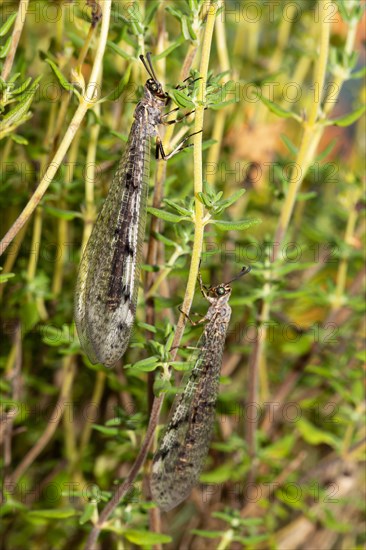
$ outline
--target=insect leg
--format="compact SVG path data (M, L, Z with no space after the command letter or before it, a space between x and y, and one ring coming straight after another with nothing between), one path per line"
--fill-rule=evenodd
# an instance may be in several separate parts
M170 121L165 122L162 120L162 124L165 125L169 125L181 122L182 121L190 115L196 111L194 110L191 111L185 114L180 118L175 119ZM164 118L171 113L177 110L179 110L179 108L177 108L161 116L162 119Z
M188 319L192 326L196 326L208 320L206 316L202 317L201 318L198 322L192 321L192 320L188 314L184 312L181 306L178 306L179 311ZM195 315L200 315L197 313L195 313Z
M184 145L190 138L191 137L197 134L202 132L202 130L199 131L191 134L190 134L183 139L171 153L167 154L166 155L161 141L161 140L160 136L157 136L156 141L156 159L159 159L159 153L161 154L160 155L163 160L167 160L174 156L177 153L185 148L193 146L193 144L189 144L185 146Z

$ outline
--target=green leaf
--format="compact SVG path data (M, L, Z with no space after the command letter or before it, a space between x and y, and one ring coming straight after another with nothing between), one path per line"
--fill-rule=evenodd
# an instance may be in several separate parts
M142 322L139 322L137 323L139 327L149 331L153 333L157 333L157 328L154 326L150 324Z
M128 60L132 60L134 58L123 50L117 45L111 41L107 41L107 46L124 59Z
M164 198L164 203L177 211L181 214L181 215L190 217L191 216L191 212L188 209L181 206L174 201Z
M62 73L58 67L56 63L54 63L51 59L47 58L46 57L45 61L51 68L53 71L60 84L65 90L73 92L75 89L73 85L69 83L65 76Z
M31 76L30 78L29 76L18 88L14 89L11 90L11 93L14 97L14 95L18 95L22 93L27 89L30 84L32 80Z
M2 59L6 57L9 51L11 42L11 36L9 36L5 44L0 49L0 59Z
M94 503L88 503L85 507L84 511L79 521L79 524L82 525L89 521L93 516L96 510L96 504Z
M120 430L119 428L104 426L96 424L92 424L92 428L106 435L113 437L117 436L120 432Z
M164 534L157 533L146 531L130 530L126 530L123 534L126 539L132 543L139 545L146 548L147 545L166 544L172 542L172 537Z
M6 273L4 274L0 274L0 284L7 282L8 279L10 279L16 275L13 273Z
M346 127L349 126L358 120L366 110L366 105L363 105L355 111L353 112L333 120L330 120L325 123L325 125L334 125L342 127Z
M184 36L180 36L174 43L158 55L154 56L154 60L159 60L164 58L171 54L175 49L185 42Z
M74 517L79 514L75 509L45 509L43 510L32 510L27 513L27 517L35 518L56 519L64 519Z
M187 95L180 90L175 89L171 89L168 93L169 97L180 107L185 108L193 108L196 106L195 105Z
M193 534L195 534L203 537L212 539L216 538L220 538L223 536L223 532L221 531L211 531L195 529L192 529L190 532Z
M45 211L49 213L53 216L59 219L63 219L68 221L77 218L82 218L82 214L80 212L74 211L65 210L50 206L46 206Z
M291 153L295 156L297 155L298 151L298 149L289 138L285 134L281 134L280 136L282 140L288 149L290 153Z
M155 239L158 240L163 243L167 246L174 247L174 248L176 247L176 243L173 240L169 239L160 233L158 233L154 231L155 232L152 232Z
M120 98L127 85L129 82L132 66L130 63L125 71L123 76L119 82L118 86L113 90L101 99L100 98L99 103L102 103L110 99L113 101L115 101Z
M297 196L297 200L298 202L305 201L315 198L318 196L318 193L315 191L311 192L305 193L299 193Z
M28 145L28 140L22 136L18 134L11 134L10 137L14 142L23 145Z
M17 12L12 13L5 22L0 28L0 37L1 37L5 36L10 29L17 16Z
M323 443L327 444L333 448L337 449L339 446L339 442L337 438L332 434L328 432L322 430L318 428L309 422L304 418L300 418L296 423L296 427L306 442L312 445L318 445Z
M138 370L144 372L149 372L155 370L158 365L158 358L154 356L153 356L141 360L135 363L130 367L134 369L134 370Z
M115 130L110 130L109 132L110 134L115 136L122 141L122 142L127 143L128 139L128 136L125 134L120 133L122 132L113 131Z
M365 77L366 73L366 67L364 67L358 71L351 73L350 78L351 79L360 79Z
M261 94L262 95L258 95L259 99L268 107L270 111L282 118L293 118L298 121L301 122L302 119L297 114L290 111L286 110L279 105L271 101L266 98Z
M183 220L184 219L182 216L178 216L169 212L152 207L148 207L148 212L158 218L168 222L177 223Z
M218 229L223 231L238 230L244 230L256 224L261 223L261 219L252 218L254 219L250 219L239 221L230 221L210 220L209 223L214 224Z
M147 28L151 22L160 4L159 0L150 0L147 5L147 8L145 16L144 23L145 27Z
M246 190L244 189L240 189L231 196L229 198L219 201L215 207L215 211L217 212L221 212L225 209L229 207L236 202L239 198L245 194Z

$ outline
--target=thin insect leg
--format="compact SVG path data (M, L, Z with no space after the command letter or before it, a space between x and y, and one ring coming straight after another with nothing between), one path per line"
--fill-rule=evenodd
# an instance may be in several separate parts
M183 83L187 82L189 83L185 85L181 85L179 84L174 88L177 90L182 90L188 87L189 87L189 85L201 79L202 79L202 77L198 77L194 79L193 80L193 76L188 76L187 78L183 80ZM191 82L188 82L189 81Z
M205 315L203 318L202 316L200 320L196 322L192 320L188 314L184 312L181 306L178 306L179 311L188 319L192 326L196 326L206 321L207 321L207 319ZM194 314L198 315L200 314L196 313Z
M203 283L201 274L199 271L198 278L199 283L200 287L200 290L203 296L207 301L208 297L207 293L208 289Z
M197 134L202 132L202 130L199 131L191 134L190 134L183 139L171 153L167 154L165 154L163 146L161 140L160 136L157 136L156 141L156 159L159 159L159 153L161 154L160 155L163 160L167 160L171 158L177 153L182 150L189 147L193 146L193 144L189 144L185 146L184 145L191 137Z
M162 118L162 119L166 117L170 114L179 110L179 107L177 107L163 114L161 118Z
M162 119L162 124L165 125L169 125L181 122L182 121L186 118L193 113L195 113L195 110L193 110L185 114L180 118L175 119L170 121L164 122ZM165 118L165 116L169 114L169 113L167 113L161 117L163 118L161 119ZM174 111L170 111L170 113L173 112Z

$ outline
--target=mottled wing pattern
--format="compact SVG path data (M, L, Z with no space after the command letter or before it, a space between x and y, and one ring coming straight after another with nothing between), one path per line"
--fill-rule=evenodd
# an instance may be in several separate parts
M135 315L139 281L139 275L146 220L146 209L149 173L150 138L147 132L147 121L142 117L134 121L124 155L114 176L110 190L92 232L81 261L76 288L75 319L80 341L89 358L93 363L100 362L106 365L113 365L124 353L128 345Z
M219 380L224 346L229 319L215 319L207 324L198 345L199 353L187 384L182 394L176 396L172 408L173 412L169 423L158 450L154 457L151 481L151 489L153 498L157 503L160 509L167 511L176 506L188 496L196 483L203 468L205 458L208 452L213 431L215 416L215 408L219 387Z

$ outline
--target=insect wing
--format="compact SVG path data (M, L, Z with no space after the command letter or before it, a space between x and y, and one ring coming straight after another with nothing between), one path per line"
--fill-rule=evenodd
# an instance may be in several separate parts
M216 352L214 358L212 352L213 341L207 340L206 329L197 346L199 350L193 369L183 393L177 396L173 403L171 418L158 451L154 456L151 483L151 490L154 499L162 510L169 510L175 507L187 497L196 483L203 468L204 463L211 441L215 417L215 408L219 387L219 378L222 359L223 345L219 349L214 345Z
M147 196L149 173L150 140L146 132L146 125L135 121L132 127L124 155L114 176L110 190L92 232L81 261L76 289L75 312L75 320L81 344L92 363L100 362L111 366L122 356L128 345L134 321L138 291L141 258L145 229Z

